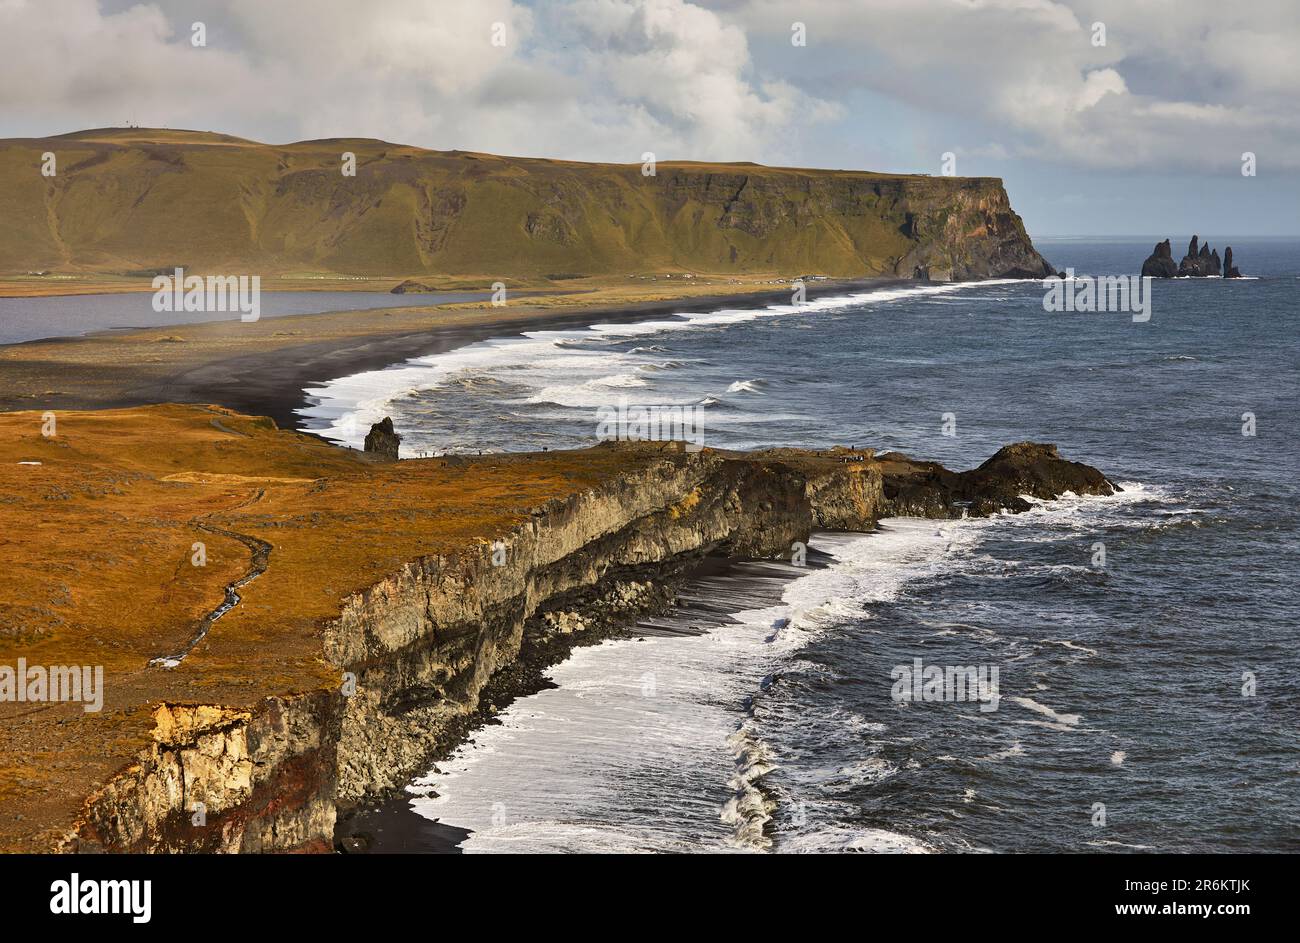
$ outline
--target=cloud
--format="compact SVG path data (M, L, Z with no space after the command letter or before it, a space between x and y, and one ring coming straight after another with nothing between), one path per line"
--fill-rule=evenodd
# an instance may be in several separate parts
M1300 121L1293 98L1300 81L1300 6L1289 0L1259 0L1247 6L1204 0L1134 4L1129 0L585 0L314 0L172 0L165 4L118 0L0 0L0 134L29 135L124 123L219 130L270 141L363 135L435 148L634 162L647 150L659 157L859 165L865 156L845 141L868 125L854 108L864 93L909 127L871 126L874 154L904 148L893 161L915 166L917 134L951 138L938 149L1108 170L1231 171L1245 150L1259 154L1261 173L1300 168ZM197 50L188 42L194 18L208 24L208 47ZM791 25L805 23L807 47L791 46ZM1105 46L1093 44L1097 22L1105 25ZM505 44L492 44L494 24L501 24Z
M798 126L837 116L836 107L777 78L755 78L745 33L710 10L684 0L569 0L532 7L508 0L375 0L361 5L350 0L228 0L190 5L170 17L155 3L116 8L89 0L70 0L58 6L24 0L0 0L0 97L6 133L34 134L126 123L219 130L272 141L335 136L368 136L431 147L634 162L648 149L660 158L747 159L785 154ZM206 21L208 45L197 49L190 44L191 16Z
M1243 151L1256 151L1276 169L1300 167L1300 135L1293 94L1300 81L1300 8L1289 0L1268 0L1236 5L1207 0L1136 4L1126 0L878 0L866 5L830 0L734 0L720 7L754 37L786 37L793 19L807 23L809 51L846 94L852 87L883 95L965 127L978 120L1010 154L1096 168L1226 170L1237 164ZM1094 45L1097 23L1105 26L1105 45Z
M221 81L237 64L237 56L217 49L203 59L189 54L189 32L180 38L158 7L136 6L112 15L102 15L94 0L69 0L56 6L27 0L5 0L0 3L0 103L10 120L52 114L99 118L98 124L120 123L130 109L159 107L168 102L194 97L221 99L224 95Z
M689 145L700 157L741 159L768 148L782 135L806 120L826 120L839 114L835 106L802 93L782 80L755 82L749 77L750 57L745 33L703 8L677 0L577 0L569 4L563 14L584 51L582 69L589 82L609 87L618 101L641 109L649 121L647 146L659 139L678 156L693 156L679 149Z

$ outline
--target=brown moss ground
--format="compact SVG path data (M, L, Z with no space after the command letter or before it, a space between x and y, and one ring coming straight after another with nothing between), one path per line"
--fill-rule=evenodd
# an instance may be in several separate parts
M422 555L463 551L504 534L545 501L577 492L650 459L633 451L599 450L380 464L304 435L276 430L271 422L215 407L164 405L134 409L57 413L57 436L45 438L40 412L0 413L0 665L103 665L106 695L102 713L85 713L79 704L0 704L0 849L33 849L76 814L85 795L120 770L149 739L153 706L162 701L250 707L264 697L338 684L337 671L320 658L320 624L339 613L342 601ZM205 641L174 671L146 667L149 659L181 649L204 614L220 603L224 586L249 568L249 551L242 543L199 530L199 520L272 543L268 571L241 590L243 602L215 624ZM208 545L206 567L189 562L196 539Z

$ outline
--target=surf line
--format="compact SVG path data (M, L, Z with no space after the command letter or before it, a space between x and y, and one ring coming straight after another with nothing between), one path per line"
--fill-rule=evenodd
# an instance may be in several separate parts
M539 340L550 334L579 334L547 342L567 344L608 337L630 338L648 331L649 336L670 330L718 326L726 327L762 318L818 313L863 304L888 303L904 299L943 295L971 288L1027 284L1023 279L987 279L978 281L880 287L823 296L797 304L786 304L764 299L751 306L736 308L689 304L690 299L681 299L683 308L666 319L600 321L601 310L590 311L591 322L580 328L557 328L539 324L501 332L435 353L398 359L384 367L340 376L303 388L304 404L294 408L304 430L334 442L358 448L369 423L380 420L395 400L409 393L432 390L467 369L478 374L509 362L494 358L511 356L514 345L500 343L521 339ZM470 353L483 356L469 365L446 366L455 358ZM719 316L736 315L736 320L708 321Z

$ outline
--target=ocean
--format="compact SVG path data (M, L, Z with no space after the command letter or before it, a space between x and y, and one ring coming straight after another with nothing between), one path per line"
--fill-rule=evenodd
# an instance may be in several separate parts
M1047 313L1038 281L898 287L757 310L690 310L649 321L504 337L313 388L305 426L354 446L373 420L389 414L405 437L404 454L573 447L594 441L597 407L619 403L703 405L705 445L733 448L842 445L888 449L966 469L1014 440L1054 442L1067 457L1097 466L1125 490L1110 498L1067 497L1020 514L961 521L889 519L874 534L817 534L812 543L825 565L763 579L742 571L686 593L735 600L733 613L697 635L656 632L579 649L549 673L556 686L516 701L409 789L415 812L470 831L464 851L592 851L1175 852L1300 850L1300 699L1298 486L1300 240L1231 240L1244 280L1161 280L1152 286L1150 321L1135 323L1128 313ZM894 679L920 659L923 665L997 669L997 709L973 701L899 699ZM1135 273L1157 238L1038 242L1048 259L1079 274Z

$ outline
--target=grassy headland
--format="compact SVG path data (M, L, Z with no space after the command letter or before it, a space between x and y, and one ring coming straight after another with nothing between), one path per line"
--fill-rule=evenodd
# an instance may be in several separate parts
M73 286L67 276L91 277L117 285L181 266L194 273L241 273L283 277L288 284L339 286L337 275L396 282L414 276L449 287L569 285L575 279L677 274L870 276L911 275L918 266L941 278L983 277L1042 267L999 180L665 161L646 176L641 164L597 164L436 151L368 139L338 139L267 145L219 134L151 129L98 129L45 138L0 140L0 201L7 224L0 233L0 274L28 291L47 283ZM343 154L355 154L356 176L343 174ZM44 154L55 155L55 175L43 176Z

